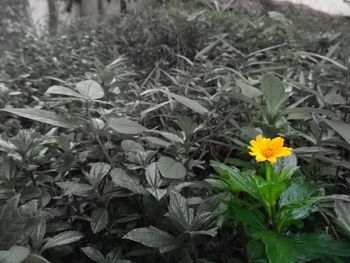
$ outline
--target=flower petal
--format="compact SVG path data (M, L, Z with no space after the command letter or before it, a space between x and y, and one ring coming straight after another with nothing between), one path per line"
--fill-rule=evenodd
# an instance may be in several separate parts
M264 156L260 154L261 155L257 155L256 157L256 161L258 162L262 162L267 160L268 159Z
M282 148L284 143L284 139L281 137L277 137L273 139L272 138L271 144L273 148L277 149Z
M270 163L273 163L277 162L277 158L275 157L271 157L267 159Z
M276 155L276 157L283 157L290 156L292 153L292 148L284 147L282 147L278 152Z

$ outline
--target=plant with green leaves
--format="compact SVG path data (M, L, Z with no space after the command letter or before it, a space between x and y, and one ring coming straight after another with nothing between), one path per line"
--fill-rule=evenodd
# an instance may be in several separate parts
M334 195L325 195L324 189L318 185L292 175L298 170L298 166L289 166L283 165L283 158L289 158L292 153L292 149L283 146L285 139L278 137L273 139L265 138L260 135L249 143L250 155L255 156L256 161L263 163L257 173L254 169L241 171L234 167L230 167L220 163L214 163L213 167L218 171L219 175L218 179L207 179L211 184L230 193L231 199L223 202L227 205L226 217L229 221L236 222L243 226L245 235L249 238L246 246L247 262L291 263L295 262L309 262L315 260L319 262L326 262L330 259L340 262L350 258L349 244L335 239L322 231L307 232L302 229L306 219L314 213L327 210L325 204L338 200L348 200L348 196Z

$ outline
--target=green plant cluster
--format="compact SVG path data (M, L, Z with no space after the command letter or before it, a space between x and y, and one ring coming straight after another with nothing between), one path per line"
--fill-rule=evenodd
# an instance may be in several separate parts
M57 262L88 262L111 263L146 262L264 262L274 263L305 262L345 262L349 259L350 207L348 178L350 169L349 104L350 74L348 58L341 52L345 48L339 35L331 34L325 39L296 29L293 22L280 13L273 12L256 19L237 14L219 6L185 6L167 6L145 10L119 18L107 18L98 28L71 27L54 38L40 39L30 36L24 39L19 53L7 52L0 67L0 130L0 262L10 263ZM264 167L254 162L248 154L248 142L259 134L269 137L283 136L293 150L294 156L281 160L280 169L273 168L273 180L264 179ZM219 179L211 176L217 171L221 175Z

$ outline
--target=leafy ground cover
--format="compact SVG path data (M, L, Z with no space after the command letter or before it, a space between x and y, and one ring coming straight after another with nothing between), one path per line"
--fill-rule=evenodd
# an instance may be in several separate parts
M20 53L5 52L0 68L1 137L0 198L0 256L1 262L189 262L347 262L349 258L349 151L350 147L349 102L350 77L348 47L344 41L347 36L332 30L321 33L302 28L281 13L275 11L258 18L234 13L223 6L213 6L185 4L181 6L164 6L115 18L108 18L95 29L81 24L69 27L56 37L39 39L31 35L22 39ZM293 154L273 164L256 162L249 154L248 144L260 134L268 138L282 137Z

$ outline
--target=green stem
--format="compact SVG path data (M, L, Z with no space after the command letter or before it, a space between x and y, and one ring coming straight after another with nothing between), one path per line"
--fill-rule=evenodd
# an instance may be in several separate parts
M266 162L265 164L266 180L269 184L272 180L272 174L273 172L272 167L270 163Z

